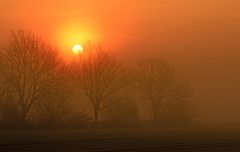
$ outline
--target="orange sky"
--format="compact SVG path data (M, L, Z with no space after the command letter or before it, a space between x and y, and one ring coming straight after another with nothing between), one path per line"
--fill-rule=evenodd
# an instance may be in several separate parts
M88 40L101 42L106 47L111 48L121 56L131 61L141 57L152 55L162 57L174 64L181 71L187 75L192 82L196 91L194 99L198 102L200 116L203 120L207 114L209 120L215 120L236 121L240 115L240 95L239 93L240 87L240 1L238 0L125 0L95 0L91 1L69 0L0 0L0 43L4 42L11 29L28 29L40 35L56 45L61 49L66 51L70 51L73 44Z

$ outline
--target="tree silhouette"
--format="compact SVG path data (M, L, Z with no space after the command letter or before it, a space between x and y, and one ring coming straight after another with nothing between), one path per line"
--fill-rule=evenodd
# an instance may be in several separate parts
M152 58L148 58L143 60L138 63L136 67L134 72L134 76L133 76L135 80L133 84L134 88L147 99L151 102L152 107L153 119L156 120L158 119L158 108L170 102L183 100L184 98L191 97L192 95L192 90L189 85L188 81L184 80L177 80L174 69L167 63L159 59Z
M3 47L1 54L1 77L4 83L7 84L8 89L11 90L14 98L14 102L18 110L21 121L26 121L32 111L34 106L44 100L52 99L54 94L58 92L60 87L59 84L60 81L56 81L58 77L59 73L60 66L60 61L57 54L57 50L49 45L48 45L40 38L29 32L21 30L12 33L7 45Z
M80 61L76 62L74 72L75 70L75 79L78 86L88 98L91 102L93 107L94 115L94 121L97 122L99 121L99 112L101 108L103 102L107 100L107 99L126 85L126 81L125 72L122 65L122 62L118 61L108 50L104 50L101 46L91 43L89 43L84 47L85 53L80 56Z

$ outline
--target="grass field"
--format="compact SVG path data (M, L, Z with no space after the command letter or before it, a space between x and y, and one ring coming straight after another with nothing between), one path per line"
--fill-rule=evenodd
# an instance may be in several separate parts
M179 151L198 152L213 151L228 152L232 151L236 152L240 152L240 132L227 129L215 130L211 129L185 130L180 129L174 130L169 129L165 130L144 129L125 129L107 130L100 129L98 130L54 130L42 131L38 130L26 131L2 131L0 134L0 152L11 152L9 151L18 152L67 152L90 151L98 152L125 151L156 151L172 152Z

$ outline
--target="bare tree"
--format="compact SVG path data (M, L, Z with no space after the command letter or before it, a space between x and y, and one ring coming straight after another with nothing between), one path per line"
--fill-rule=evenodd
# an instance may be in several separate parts
M89 43L84 47L85 53L80 56L80 60L76 64L74 69L75 73L76 82L78 86L88 98L91 102L93 107L94 115L94 121L97 122L99 121L99 112L104 101L122 88L126 85L126 81L125 74L122 64L122 62L118 61L108 50L104 50L101 46L95 44Z
M1 54L1 64L2 62L1 76L4 82L12 92L14 98L15 104L18 109L20 117L22 121L26 121L34 106L42 100L46 100L52 97L48 94L54 94L59 86L59 81L55 81L59 73L58 72L60 66L60 61L58 57L57 50L49 45L48 45L40 38L29 32L24 31L20 31L12 32L11 36L7 45L3 47Z
M152 58L148 58L143 60L139 62L135 69L134 74L134 88L147 99L151 102L153 115L153 119L156 120L158 119L158 110L159 108L167 103L175 101L180 101L185 98L191 97L192 95L192 90L189 85L188 81L184 80L185 79L179 80L177 79L175 73L174 69L167 63L161 60Z

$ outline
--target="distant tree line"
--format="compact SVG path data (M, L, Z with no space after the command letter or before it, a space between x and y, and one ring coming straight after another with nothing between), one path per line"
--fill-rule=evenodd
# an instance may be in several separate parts
M64 123L79 124L83 122L91 121L91 116L94 123L98 123L103 121L118 122L130 122L140 120L139 113L139 105L141 101L151 106L152 120L160 124L169 123L188 124L192 122L195 112L194 105L189 99L193 95L193 91L188 80L179 77L172 66L163 60L155 58L148 58L140 60L133 68L128 68L111 52L94 43L87 43L84 47L84 51L74 62L67 64L59 55L58 49L48 44L39 37L30 32L19 30L11 33L8 43L1 46L0 55L0 120L2 125L21 124L42 124L51 125ZM89 112L81 111L74 111L74 103L71 98L76 91L80 94L85 95L93 108ZM138 103L136 95L142 98ZM83 99L79 99L79 103ZM92 112L92 115L87 115Z

